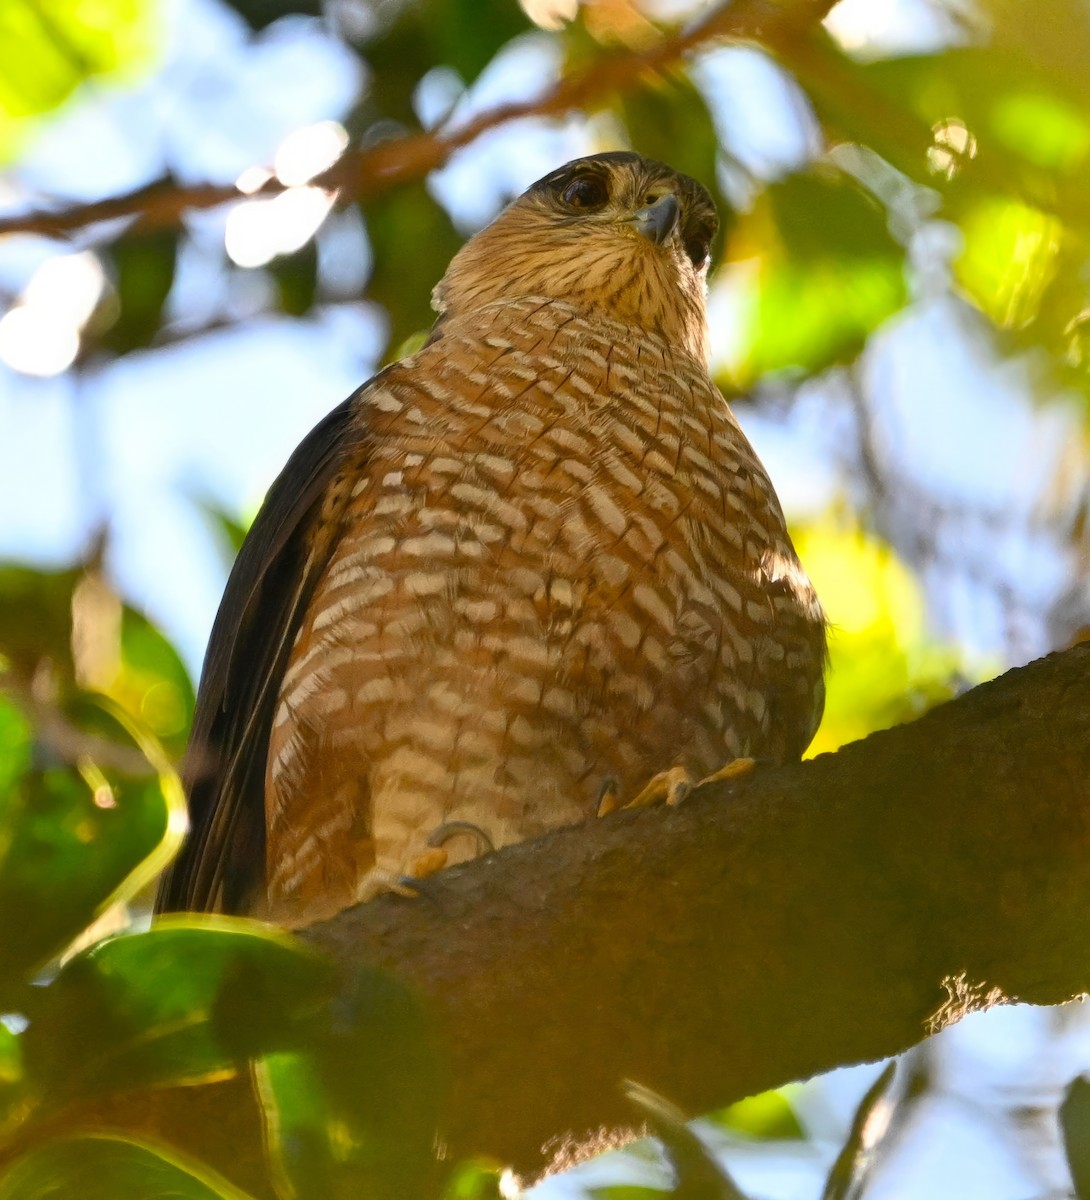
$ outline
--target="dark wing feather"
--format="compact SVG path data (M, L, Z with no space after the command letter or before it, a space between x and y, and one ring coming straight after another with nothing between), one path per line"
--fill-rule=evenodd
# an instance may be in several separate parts
M363 388L327 416L304 439L273 484L232 568L206 653L183 775L189 804L190 832L178 857L160 880L155 911L243 911L263 890L265 871L265 771L271 725L289 655L312 594L336 542L331 531L321 529L319 518L327 491L348 456L356 458L364 443L356 403Z

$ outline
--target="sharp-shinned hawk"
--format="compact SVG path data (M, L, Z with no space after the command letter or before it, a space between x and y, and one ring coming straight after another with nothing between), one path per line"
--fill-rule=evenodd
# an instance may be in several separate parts
M159 908L245 912L295 926L326 917L401 878L583 820L595 813L606 781L623 801L671 762L699 777L743 755L782 762L802 755L824 706L825 618L795 554L774 489L708 372L705 279L717 218L708 192L691 178L629 152L577 159L535 183L459 252L433 294L439 318L423 349L383 370L320 423L300 445L272 487L232 571L208 648L186 770L193 831L160 888Z

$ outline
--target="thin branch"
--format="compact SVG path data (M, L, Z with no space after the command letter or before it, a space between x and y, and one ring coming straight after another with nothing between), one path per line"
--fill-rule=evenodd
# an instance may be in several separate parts
M339 190L342 198L367 200L421 177L445 164L452 155L490 129L524 117L559 117L570 111L586 108L616 92L626 90L673 66L686 55L716 40L750 40L775 49L791 44L825 16L835 0L740 0L716 7L703 21L644 50L604 57L577 74L564 78L537 100L499 106L459 126L405 136L349 153L312 182L317 186ZM167 185L157 183L117 196L52 212L39 210L0 219L0 234L31 233L55 237L104 221L135 217L135 227L143 230L180 225L186 213L248 198L277 195L285 186L274 180L256 192L243 193L233 184Z

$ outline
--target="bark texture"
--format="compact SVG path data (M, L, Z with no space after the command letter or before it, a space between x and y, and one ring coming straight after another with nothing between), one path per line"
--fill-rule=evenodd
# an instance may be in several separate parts
M985 684L922 718L810 762L699 790L683 807L618 814L439 874L417 902L386 896L306 932L341 961L379 965L409 984L430 1008L449 1061L450 1091L444 1134L453 1156L486 1152L531 1173L542 1169L558 1148L633 1122L618 1083L626 1077L647 1084L694 1114L817 1071L900 1052L940 1024L1003 997L1053 1005L1090 989L1090 648L1076 647ZM213 1117L229 1163L239 1163L222 1103ZM177 1138L169 1097L148 1120ZM201 1124L197 1093L186 1099L187 1120Z

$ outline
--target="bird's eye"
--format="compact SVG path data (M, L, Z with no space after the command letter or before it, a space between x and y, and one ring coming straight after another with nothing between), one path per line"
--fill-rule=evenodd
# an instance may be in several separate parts
M685 240L685 251L696 269L700 270L707 264L710 257L710 241L705 235L694 235Z
M575 177L565 188L562 194L564 201L573 207L585 210L592 210L604 206L610 197L606 183L597 175L586 174Z

